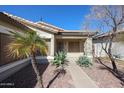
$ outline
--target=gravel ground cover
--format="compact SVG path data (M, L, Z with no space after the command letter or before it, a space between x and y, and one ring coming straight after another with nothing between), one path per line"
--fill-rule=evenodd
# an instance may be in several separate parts
M92 64L94 65L89 68L83 68L83 69L96 83L100 88L123 88L124 86L123 86L121 81L115 77L112 73L107 70L105 66L104 67L101 63L97 62L95 62ZM104 61L106 60L103 60L101 61L105 63L103 64L107 64L106 65L112 68L110 62L105 62ZM120 66L118 66L118 69L123 72L124 72L124 68Z
M44 87L51 88L70 88L74 87L72 79L68 70L65 71L67 72L63 74L59 73L61 74L57 74L57 72L55 73L56 68L50 64L38 64L38 67L40 71L41 76L43 74ZM39 87L36 80L36 76L32 68L31 64L30 64L14 74L7 78L6 80L2 81L0 87L4 87L4 88L8 87L15 88L30 88Z

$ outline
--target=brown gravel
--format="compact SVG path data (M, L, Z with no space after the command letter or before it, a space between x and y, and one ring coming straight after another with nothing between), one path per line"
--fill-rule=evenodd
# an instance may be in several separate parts
M94 62L92 67L88 68L83 68L83 69L96 83L100 88L120 88L124 87L123 85L122 87L121 81L118 79L110 72L102 65L100 64L102 63ZM106 65L110 67L111 67L111 64L109 62L105 62ZM122 68L120 68L121 70L122 72ZM124 73L124 68L123 71Z
M6 84L9 83L12 85L0 85L1 89L3 86L4 88L8 87L15 88L29 88L38 87L36 79L36 76L32 68L31 64L27 66L16 73L5 80L1 82L0 83ZM72 83L72 80L69 72L67 70L66 72L63 76L63 74L59 74L53 81L50 85L49 87L52 88L70 88L74 87ZM45 88L46 87L48 87L49 82L55 77L57 73L54 73L55 68L56 69L55 67L48 64L39 64L39 66L38 67L41 73L42 75L43 73L43 79Z
M74 85L72 84L73 82L69 71L66 69L66 72L62 73L61 73L57 75L58 72L56 71L56 67L49 65L49 66L46 71L45 71L43 76L44 84L46 87L50 84L48 83L52 82L52 83L50 86L50 88L74 88ZM54 80L53 83L52 81L53 79Z
M38 67L40 71L41 76L43 73L43 82L45 87L56 88L74 88L73 82L70 74L68 70L67 69L65 74L61 74L57 75L57 73L55 73L56 68L50 64L39 64ZM118 79L102 65L100 64L102 63L95 62L92 64L94 65L89 68L83 68L83 70L87 73L90 78L91 76L91 80L92 78L100 88L123 88L124 86L122 86L121 81ZM7 88L5 87L24 88L28 88L39 87L36 80L36 76L32 68L31 64L27 66L16 73L5 80L1 82L0 83L6 83L4 84L9 83L13 85L0 85L0 87L4 87ZM120 71L124 72L124 68L120 66L118 66L119 70L122 70ZM107 66L111 67L111 64L108 62L104 62Z

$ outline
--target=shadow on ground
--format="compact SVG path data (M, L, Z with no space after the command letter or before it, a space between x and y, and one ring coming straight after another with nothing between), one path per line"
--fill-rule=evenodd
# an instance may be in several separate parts
M121 81L121 85L124 86L124 72L118 69L118 72L114 72L112 68L103 63L100 58L97 58L97 62L101 64L102 64L102 66L98 68L104 70L108 70L110 72L117 78Z
M35 87L36 83L37 83L36 78L36 76L33 69L31 64L29 64L29 65L23 68L22 69L11 76L9 77L5 80L0 83L5 84L3 83L7 84L11 84L10 85L6 85L0 86L1 87L8 88L6 87L17 88L31 88ZM37 60L41 63L38 64L38 68L40 72L41 76L42 75L48 66L49 64L47 59L45 60L42 60L43 61L44 61L42 64L41 60L40 60Z
M65 75L67 73L65 69L58 69L54 71L55 76L51 79L46 87L47 88L51 87L50 86L51 84L52 86L52 84L55 80L57 78L62 76L60 75Z

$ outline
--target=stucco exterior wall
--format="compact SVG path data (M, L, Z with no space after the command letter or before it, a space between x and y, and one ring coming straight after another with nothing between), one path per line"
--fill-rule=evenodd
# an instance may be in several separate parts
M113 42L112 47L112 54L115 55L120 56L120 58L124 58L124 42L122 41L118 42ZM106 57L107 55L102 48L102 47L101 43L96 43L94 44L95 48L95 56L100 57ZM103 46L105 46L105 43L103 43Z
M54 48L55 44L54 46L55 43L54 34L46 32L35 27L28 26L28 27L37 32L38 35L42 38L46 39L46 42L48 46L48 51L47 56L54 56L54 52L55 46Z
M37 32L38 35L42 38L47 38L48 39L52 38L52 34L44 31L37 28L36 28L29 26L28 27Z
M124 58L124 41L119 41L121 42L114 42L112 47L112 51L113 55L117 55L121 57L119 58Z
M95 57L106 57L107 56L103 49L102 48L102 44L100 43L94 43L94 49L95 47L94 51L95 49ZM105 43L103 43L103 46L105 46Z
M118 34L120 35L116 35L115 39L113 40L112 47L112 54L120 57L120 59L124 59L124 40L123 36L124 38L124 34ZM103 38L101 39L94 40L95 56L98 57L106 57L107 55L102 48L102 44L101 44L102 42L104 47L106 43L104 42L106 42L105 38Z

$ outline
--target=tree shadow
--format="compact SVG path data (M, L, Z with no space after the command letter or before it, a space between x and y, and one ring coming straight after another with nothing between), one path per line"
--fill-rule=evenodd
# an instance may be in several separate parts
M4 84L11 83L14 85L10 86L12 85L8 85L0 86L0 87L5 88L34 88L37 82L36 77L36 75L33 69L31 64L28 65L12 75L6 79L1 82L2 83L6 83ZM42 75L45 71L49 64L47 59L43 60L38 60L38 62L41 62L37 64L37 66L40 72L40 75ZM43 64L42 61L45 61Z
M113 69L103 63L100 58L97 58L97 62L103 65L105 67L98 67L103 70L107 70L112 73L115 77L121 81L121 85L124 86L124 72L123 72L119 70L118 71L118 72L113 71Z
M55 76L51 79L46 87L47 88L49 88L55 80L57 78L61 77L61 75L65 75L66 74L66 70L64 69L58 69L54 71Z
M47 88L49 88L53 83L56 79L57 78L61 77L61 75L65 75L67 73L65 68L61 69L62 68L59 68L55 70L54 73L55 76L51 79L46 87ZM67 66L68 66L69 61L66 59L63 65L64 67ZM52 66L54 66L53 63ZM57 67L56 66L56 68L57 68Z

